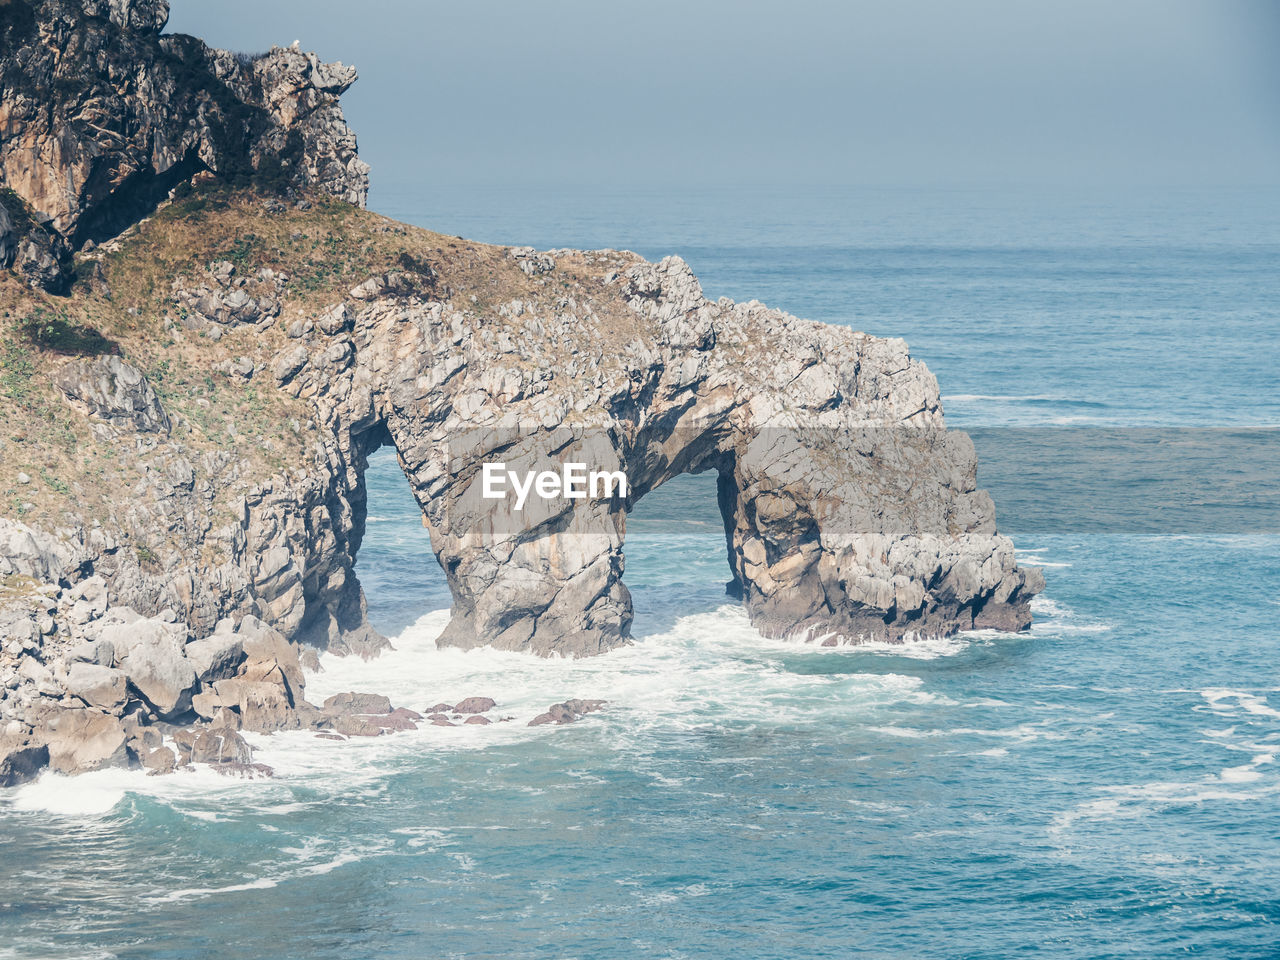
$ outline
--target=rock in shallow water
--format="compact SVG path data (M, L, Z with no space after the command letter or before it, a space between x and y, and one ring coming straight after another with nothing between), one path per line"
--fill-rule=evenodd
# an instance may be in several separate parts
M590 700L575 699L551 705L546 712L529 721L528 726L535 726L549 724L565 724L575 722L590 713L602 709L608 702L603 700Z
M495 705L495 701L487 697L468 697L453 707L452 712L459 714L478 714L486 712L492 709Z
M0 737L0 787L8 787L15 786L35 778L49 763L49 752L47 744L33 744L26 741L13 742Z
M334 694L324 701L323 708L325 712L337 715L342 714L390 714L392 710L390 699L383 695L351 692Z

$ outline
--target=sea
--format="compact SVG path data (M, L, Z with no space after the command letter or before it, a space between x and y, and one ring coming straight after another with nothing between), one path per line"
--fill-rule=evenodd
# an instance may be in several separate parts
M625 578L636 603L633 645L579 662L436 648L450 598L394 452L381 450L369 465L370 517L357 565L373 620L395 649L371 661L323 656L306 689L313 702L347 689L382 692L406 707L487 695L517 721L334 742L301 732L251 738L274 778L238 781L202 769L160 778L123 770L41 780L0 794L0 959L13 958L474 958L552 960L903 958L1272 958L1280 956L1280 453L1280 191L1272 189L894 188L439 186L427 180L375 188L371 206L395 218L477 240L549 247L628 248L648 257L684 256L711 297L753 298L806 317L906 340L939 379L948 424L972 432L1002 531L1047 580L1031 629L835 649L761 637L723 590L728 573L711 480L680 477L640 502L629 519ZM607 707L571 725L527 727L522 720L570 697L607 699Z

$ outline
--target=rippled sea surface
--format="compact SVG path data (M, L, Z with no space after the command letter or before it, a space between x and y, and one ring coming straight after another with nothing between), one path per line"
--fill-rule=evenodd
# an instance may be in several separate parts
M205 771L157 779L121 771L41 781L0 795L0 957L740 958L1276 957L1280 933L1280 548L1267 503L1245 500L1220 531L1147 504L1157 522L1138 532L1110 521L1052 527L1020 511L1016 489L1001 522L1026 562L1043 564L1048 584L1029 634L978 633L896 647L827 649L763 640L722 593L727 571L711 490L701 477L674 482L641 503L629 523L626 578L636 601L635 645L580 663L434 649L449 600L410 493L389 451L372 464L369 528L358 564L375 623L395 638L395 651L371 662L328 659L307 684L311 700L346 689L379 690L411 708L483 694L522 718L570 696L609 699L608 709L569 727L431 727L378 740L336 743L297 733L254 739L275 779L236 782ZM450 234L542 246L628 247L650 257L681 252L714 296L755 297L795 313L906 339L939 377L950 423L975 429L1195 429L1213 465L1212 429L1280 425L1280 195L1223 191L1111 197L957 191L731 191L672 193L385 189L373 206ZM1236 432L1218 455L1225 473L1255 458Z

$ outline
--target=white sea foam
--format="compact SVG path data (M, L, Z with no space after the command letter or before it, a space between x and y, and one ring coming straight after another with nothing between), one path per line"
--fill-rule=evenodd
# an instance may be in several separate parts
M346 849L320 860L308 859L314 856L314 851L304 849L280 850L298 857L299 861L280 862L261 864L267 875L243 883L212 887L196 887L156 892L151 896L142 898L148 903L177 902L231 893L274 888L295 879L324 875L344 866L387 852L390 844L376 846L366 846Z
M1032 598L1030 606L1033 616L1032 628L1033 633L1058 633L1081 634L1102 633L1113 629L1109 623L1095 620L1088 620L1078 616L1070 608L1048 596L1041 594Z
M1215 712L1230 712L1240 708L1251 715L1280 719L1280 711L1269 705L1266 698L1253 693L1222 688L1211 688L1201 691L1201 694ZM1233 708L1231 700L1236 704Z
M1069 568L1073 567L1073 563L1046 560L1029 551L1025 552L1019 550L1018 557L1018 562L1020 566L1032 566L1044 568Z
M65 789L63 779L47 775L13 793L15 807L72 816L100 816L116 808L128 794L155 797L198 819L215 820L229 807L233 817L268 816L303 810L317 801L299 801L294 789L302 783L360 801L384 795L387 775L419 755L478 750L556 736L607 740L611 748L644 754L658 733L749 729L763 722L822 723L863 722L885 707L957 705L926 689L921 677L895 672L862 671L859 666L887 656L923 660L954 656L976 643L1001 642L1002 635L973 635L908 643L829 648L760 636L740 606L730 605L679 619L671 629L598 657L579 660L550 659L484 648L469 651L436 647L435 640L448 621L448 611L430 612L392 641L394 648L371 660L322 655L320 670L307 676L307 697L314 702L348 689L386 694L395 704L422 711L440 701L453 703L469 696L490 696L498 702L491 718L513 717L512 722L444 727L426 725L390 736L332 741L301 730L268 736L245 733L259 760L273 767L277 777L267 780L227 779L204 767L165 777L147 777L140 771L104 771L75 778L75 789ZM608 709L571 728L527 727L527 721L553 703L576 697L608 700ZM666 771L651 773L656 785L679 786Z
M220 805L225 798L236 796L236 806L276 813L291 795L285 785L268 780L250 780L224 776L207 767L197 766L182 769L169 776L152 777L142 770L111 769L91 772L70 777L48 772L31 782L13 789L6 799L14 810L78 818L98 818L115 811L128 795L149 796L170 804L196 819L226 819Z
M1205 703L1192 709L1235 722L1225 728L1205 728L1201 742L1232 753L1250 755L1249 763L1225 765L1217 774L1206 775L1196 780L1119 785L1101 788L1106 797L1083 802L1056 816L1050 833L1058 834L1083 821L1143 818L1170 808L1219 802L1244 803L1262 800L1271 801L1280 794L1280 778L1274 768L1275 757L1280 753L1280 731L1274 722L1280 715L1260 693L1224 688L1207 688L1199 692Z
M254 740L261 758L285 778L333 777L336 763L347 776L374 779L415 753L481 749L559 735L598 737L606 730L612 747L642 750L653 732L745 728L770 719L798 722L836 722L892 704L950 703L925 689L921 678L897 673L858 672L859 658L889 654L922 660L953 655L974 641L964 638L908 644L828 648L793 641L765 639L752 627L742 607L729 606L679 619L672 629L601 656L576 661L486 649L437 648L434 641L449 620L447 610L429 613L393 641L394 649L368 661L324 655L320 671L308 676L307 694L314 702L350 689L385 693L394 703L421 711L438 702L455 702L469 696L490 696L498 703L491 717L515 717L514 721L483 726L423 727L387 737L333 741L298 732ZM573 697L608 700L609 708L568 731L551 726L529 728L526 722L550 704ZM788 668L810 657L845 659L848 671L824 672ZM669 784L665 774L655 774L655 783Z
M1231 783L1250 782L1262 779L1263 774L1255 769L1253 764L1224 768L1219 776L1222 781Z
M975 402L1072 402L1071 399L1052 395L993 395L971 394L943 394L942 401Z

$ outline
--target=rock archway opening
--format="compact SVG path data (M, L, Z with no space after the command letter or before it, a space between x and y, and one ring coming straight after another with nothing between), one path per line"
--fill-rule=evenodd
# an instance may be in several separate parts
M364 591L369 622L380 633L392 639L427 613L452 607L450 590L423 523L423 515L401 465L395 448L387 441L368 455L364 477L365 499L364 531L355 559L355 572Z
M624 581L632 597L634 616L631 633L636 639L670 630L681 616L712 610L741 599L741 589L727 556L725 513L732 515L732 504L723 502L733 496L731 478L713 469L704 472L676 475L644 495L628 512L624 547L625 561Z

